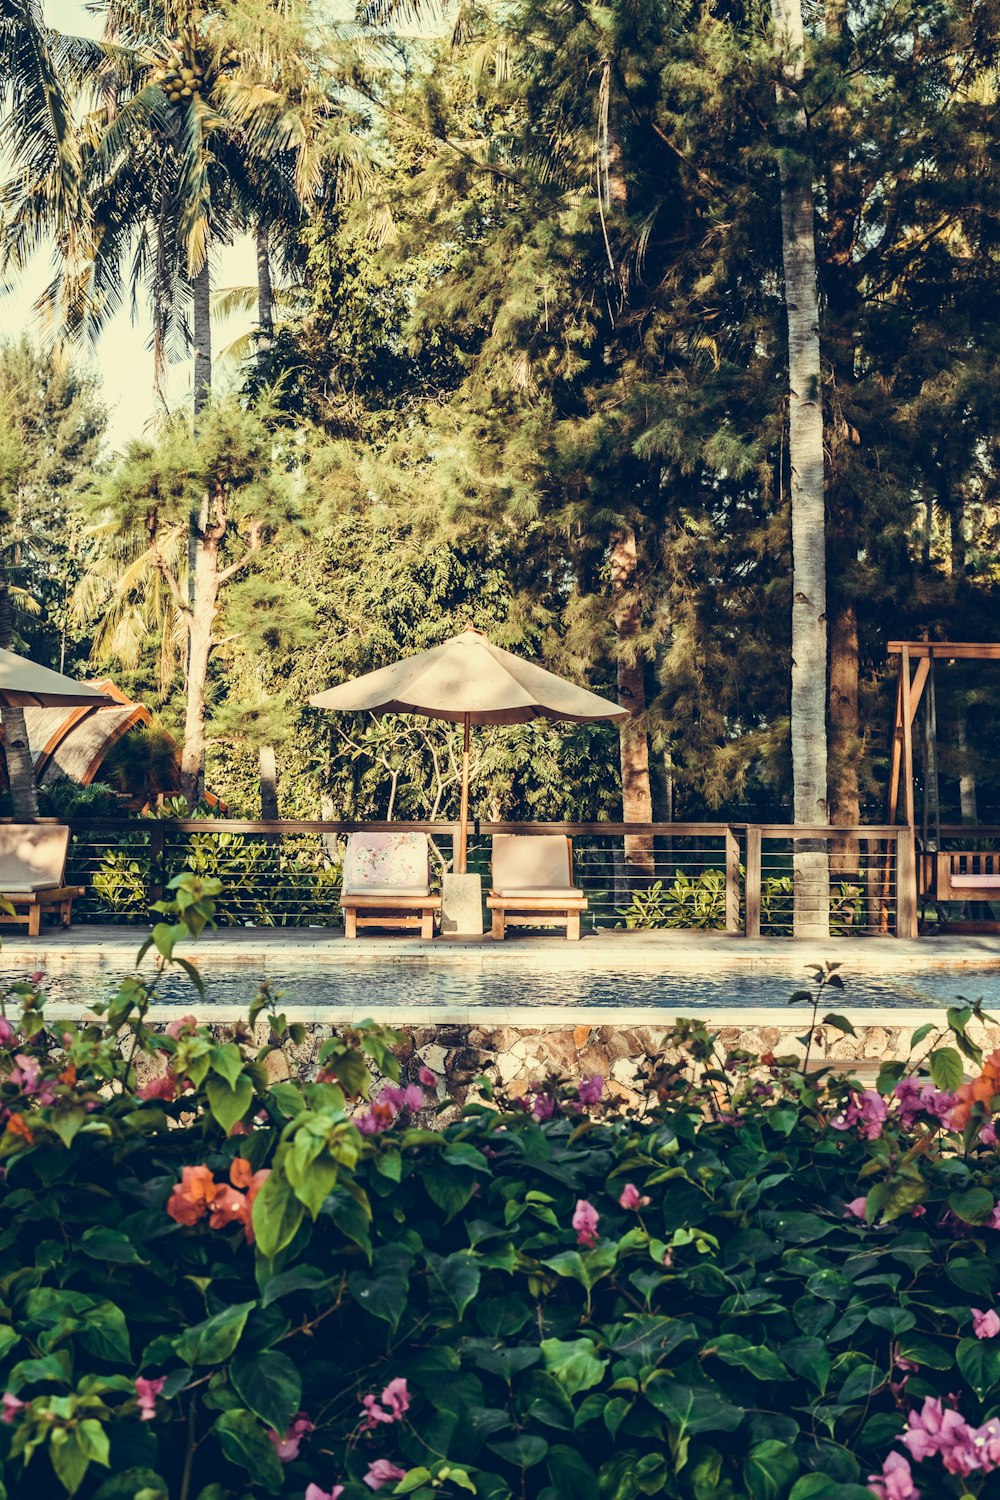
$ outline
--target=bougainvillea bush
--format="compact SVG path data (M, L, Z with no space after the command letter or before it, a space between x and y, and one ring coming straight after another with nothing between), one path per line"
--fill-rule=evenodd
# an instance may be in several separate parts
M225 1042L186 1016L157 1031L142 1019L156 992L156 975L130 978L99 1022L45 1022L40 975L17 987L0 1026L3 1182L0 1186L0 1474L7 1496L117 1500L236 1500L240 1497L369 1500L374 1492L423 1500L631 1500L656 1494L695 1500L840 1500L1000 1494L1000 1172L992 1116L1000 1089L1000 1056L981 1057L975 1007L952 1010L945 1035L922 1027L912 1067L885 1066L876 1090L777 1058L725 1055L700 1024L678 1023L671 1050L647 1066L640 1109L613 1114L598 1078L541 1080L524 1101L482 1101L441 1129L427 1129L431 1076L399 1083L385 1031L364 1027L325 1043L312 1082L272 1082L266 1054L302 1039L264 992L252 1010L270 1036L261 1050L250 1025ZM211 918L215 884L181 876L153 938L162 961ZM160 1066L141 1089L133 1081L140 1053Z

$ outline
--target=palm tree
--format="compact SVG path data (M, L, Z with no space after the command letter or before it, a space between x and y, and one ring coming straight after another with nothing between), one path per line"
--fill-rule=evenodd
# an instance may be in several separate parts
M789 403L789 446L792 542L791 739L793 774L793 814L795 823L814 825L828 822L826 698L827 660L825 504L823 430L813 189L805 113L796 96L804 75L804 34L800 0L774 0L774 24L780 77L779 93L784 141L780 159L782 240L788 343ZM826 843L801 844L795 858L794 929L796 937L829 934L829 876Z

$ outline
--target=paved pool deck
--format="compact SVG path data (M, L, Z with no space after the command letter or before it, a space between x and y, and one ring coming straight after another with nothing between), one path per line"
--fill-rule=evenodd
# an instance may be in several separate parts
M714 932L597 932L573 944L558 936L514 936L499 944L489 937L439 938L427 943L407 936L364 937L348 943L337 928L226 928L178 949L210 980L213 972L245 970L277 980L293 981L296 970L328 969L332 980L353 965L422 964L484 972L602 973L610 976L625 970L690 975L707 972L772 973L793 988L807 982L806 964L830 960L842 964L843 975L901 975L931 969L955 971L1000 967L1000 936L958 934L904 941L889 937L839 937L820 941L767 938L751 941L738 934ZM0 982L8 984L39 968L54 976L123 975L131 971L145 931L132 927L78 926L68 931L49 929L38 940L4 932L0 963ZM586 1012L546 1005L522 1007L415 1003L379 1007L384 1018L398 1025L443 1026L489 1022L524 1029L568 1025L576 1014L589 1025L629 1026L663 1024L682 1007L586 1007ZM712 1026L802 1025L803 1013L783 1006L699 1006L696 1013ZM840 1010L865 1027L918 1025L940 1013L933 1007L850 1008L849 996L832 993L825 1007ZM362 1018L361 1010L332 1000L321 1005L281 1004L288 1018L312 1024L349 1024ZM193 992L185 1006L222 1025L244 1017L245 1006L199 999ZM80 1005L52 1004L49 1014L80 1014ZM176 1014L176 1006L156 1006L149 1019Z

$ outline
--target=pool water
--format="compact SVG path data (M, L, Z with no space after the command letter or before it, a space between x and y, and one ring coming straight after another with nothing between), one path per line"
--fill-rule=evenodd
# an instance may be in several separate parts
M265 975L285 1005L385 1012L441 1007L523 1009L546 1007L573 1009L629 1007L668 1011L673 1014L727 1007L785 1007L792 992L808 986L810 976L803 965L776 967L767 970L730 968L707 975L635 966L604 972L559 968L467 965L396 961L388 964L357 962L341 965L287 965L279 974L249 962L236 970L204 965L205 999L210 1003L247 1006ZM845 975L843 991L828 990L823 1002L826 1009L941 1007L958 1001L982 999L988 1012L1000 1012L1000 964L989 967L939 968L893 974ZM45 991L54 1002L77 1003L108 997L117 987L119 975L104 972L50 976ZM198 998L190 980L178 972L165 977L160 994L165 1002L188 1006Z

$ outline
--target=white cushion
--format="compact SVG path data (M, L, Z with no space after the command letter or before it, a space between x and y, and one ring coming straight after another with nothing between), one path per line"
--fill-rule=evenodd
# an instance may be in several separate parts
M507 899L530 898L550 898L554 905L560 898L577 898L585 896L583 890L575 887L557 888L548 886L544 887L521 888L515 889L493 887L493 894Z
M427 884L410 886L405 885L380 887L374 886L365 886L356 890L344 888L343 895L357 897L429 896L429 890Z
M1000 873L993 874L989 873L983 874L961 874L953 874L950 878L950 883L953 888L971 888L1000 889Z
M495 835L492 841L492 882L494 890L501 892L548 894L553 891L567 891L571 889L570 846L566 835Z
M14 895L19 894L29 894L46 890L59 888L61 882L53 880L31 882L16 882L12 881L6 882L0 888L0 897L4 894Z
M44 824L0 824L0 890L21 893L62 885L69 839L69 830L66 825Z

